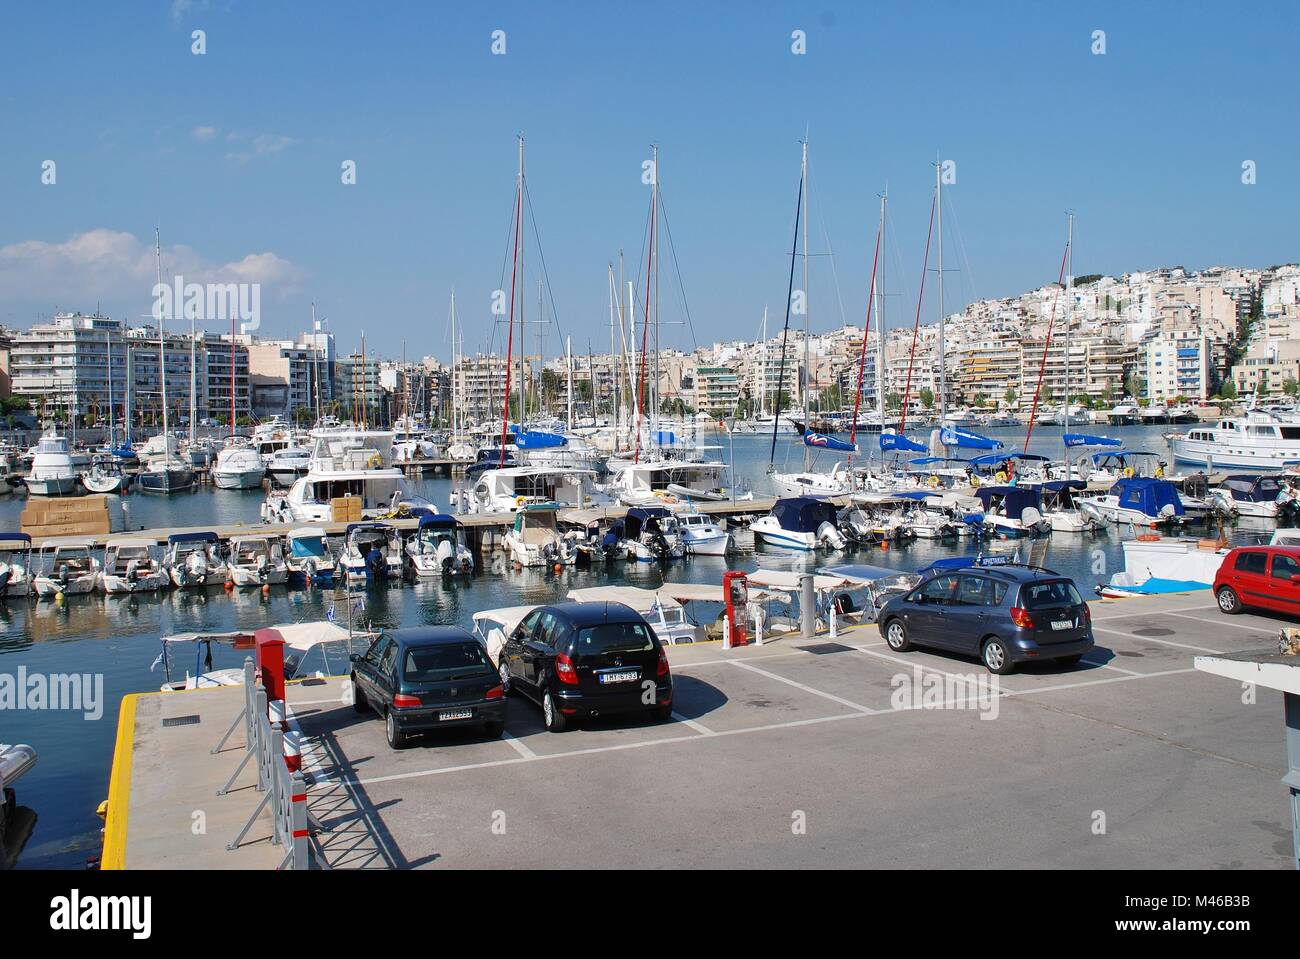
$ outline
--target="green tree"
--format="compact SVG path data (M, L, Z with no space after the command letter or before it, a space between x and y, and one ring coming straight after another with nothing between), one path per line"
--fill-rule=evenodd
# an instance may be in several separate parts
M1237 388L1234 380L1230 378L1223 380L1220 391L1220 396L1224 399L1232 400L1237 398L1238 394Z
M918 397L923 407L928 410L932 408L935 400L935 396L932 390L928 387L924 387L918 392Z
M1124 385L1127 395L1135 399L1139 398L1144 391L1146 384L1144 379L1135 372L1129 374L1125 381Z
M1008 388L1005 393L1003 398L1007 407L1013 407L1017 404L1018 395L1016 390L1012 388Z
M1289 396L1296 397L1300 392L1300 383L1293 377L1288 376L1283 382L1282 387L1283 393Z
M886 394L885 401L887 410L897 410L901 408L902 404L902 396L896 392L890 392Z

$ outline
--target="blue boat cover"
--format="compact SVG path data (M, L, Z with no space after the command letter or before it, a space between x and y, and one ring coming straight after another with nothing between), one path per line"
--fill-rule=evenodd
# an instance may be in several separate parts
M1005 447L1001 441L968 431L945 425L940 432L940 441L946 446L953 446L962 448L996 450Z
M928 448L924 445L908 438L904 434L882 432L879 437L879 446L882 451L897 450L920 452L927 452Z
M1183 516L1185 511L1176 487L1167 480L1142 477L1136 477L1118 480L1111 489L1111 493L1116 496L1118 505L1123 508L1140 510L1145 516L1155 519L1159 517L1166 506L1172 506L1174 515Z
M829 522L834 526L836 518L836 507L828 502L807 497L795 497L776 500L771 512L777 520L782 529L794 532L815 532L823 522Z
M1067 433L1062 436L1066 447L1092 446L1113 446L1117 447L1122 445L1122 441L1117 438L1075 433Z

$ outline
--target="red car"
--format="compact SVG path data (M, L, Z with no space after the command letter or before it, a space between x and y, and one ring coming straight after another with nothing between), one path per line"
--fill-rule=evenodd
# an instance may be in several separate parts
M1300 547L1280 546L1237 547L1227 554L1216 575L1213 588L1219 608L1225 614L1237 614L1249 606L1291 615L1300 615Z

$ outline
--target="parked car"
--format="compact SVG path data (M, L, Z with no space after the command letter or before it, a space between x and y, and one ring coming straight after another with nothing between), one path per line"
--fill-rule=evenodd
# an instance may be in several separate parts
M1013 564L987 565L975 563L965 567L932 570L912 591L888 601L877 618L889 648L899 653L916 646L925 646L978 656L991 673L1009 674L1019 662L1051 659L1072 667L1093 647L1090 610L1070 578L1040 567Z
M526 615L508 637L499 657L499 679L508 690L528 697L541 706L546 729L559 733L576 717L643 711L662 721L671 716L673 687L669 664L663 647L646 620L628 606L613 602L585 602L541 606Z
M355 710L360 713L372 709L384 719L388 744L394 749L403 748L412 734L450 727L479 725L489 737L499 737L504 733L507 711L505 692L481 640L459 626L409 628L381 633L364 654L352 656L351 678Z
M1224 558L1215 577L1213 589L1220 610L1227 614L1237 614L1251 607L1292 615L1300 615L1300 546L1268 546L1234 548Z

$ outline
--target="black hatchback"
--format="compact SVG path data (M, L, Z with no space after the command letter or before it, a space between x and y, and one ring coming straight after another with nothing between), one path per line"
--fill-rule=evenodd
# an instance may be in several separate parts
M643 711L662 721L671 717L673 686L667 655L653 630L638 613L620 602L565 603L540 607L529 613L507 639L499 655L499 678L510 692L519 692L541 706L546 729L555 732L563 731L572 718Z
M457 726L481 726L489 737L498 738L504 733L507 711L504 689L481 641L463 628L446 626L402 629L382 633L363 655L353 655L351 678L355 711L361 713L371 708L384 719L388 744L396 750L406 745L410 734Z

